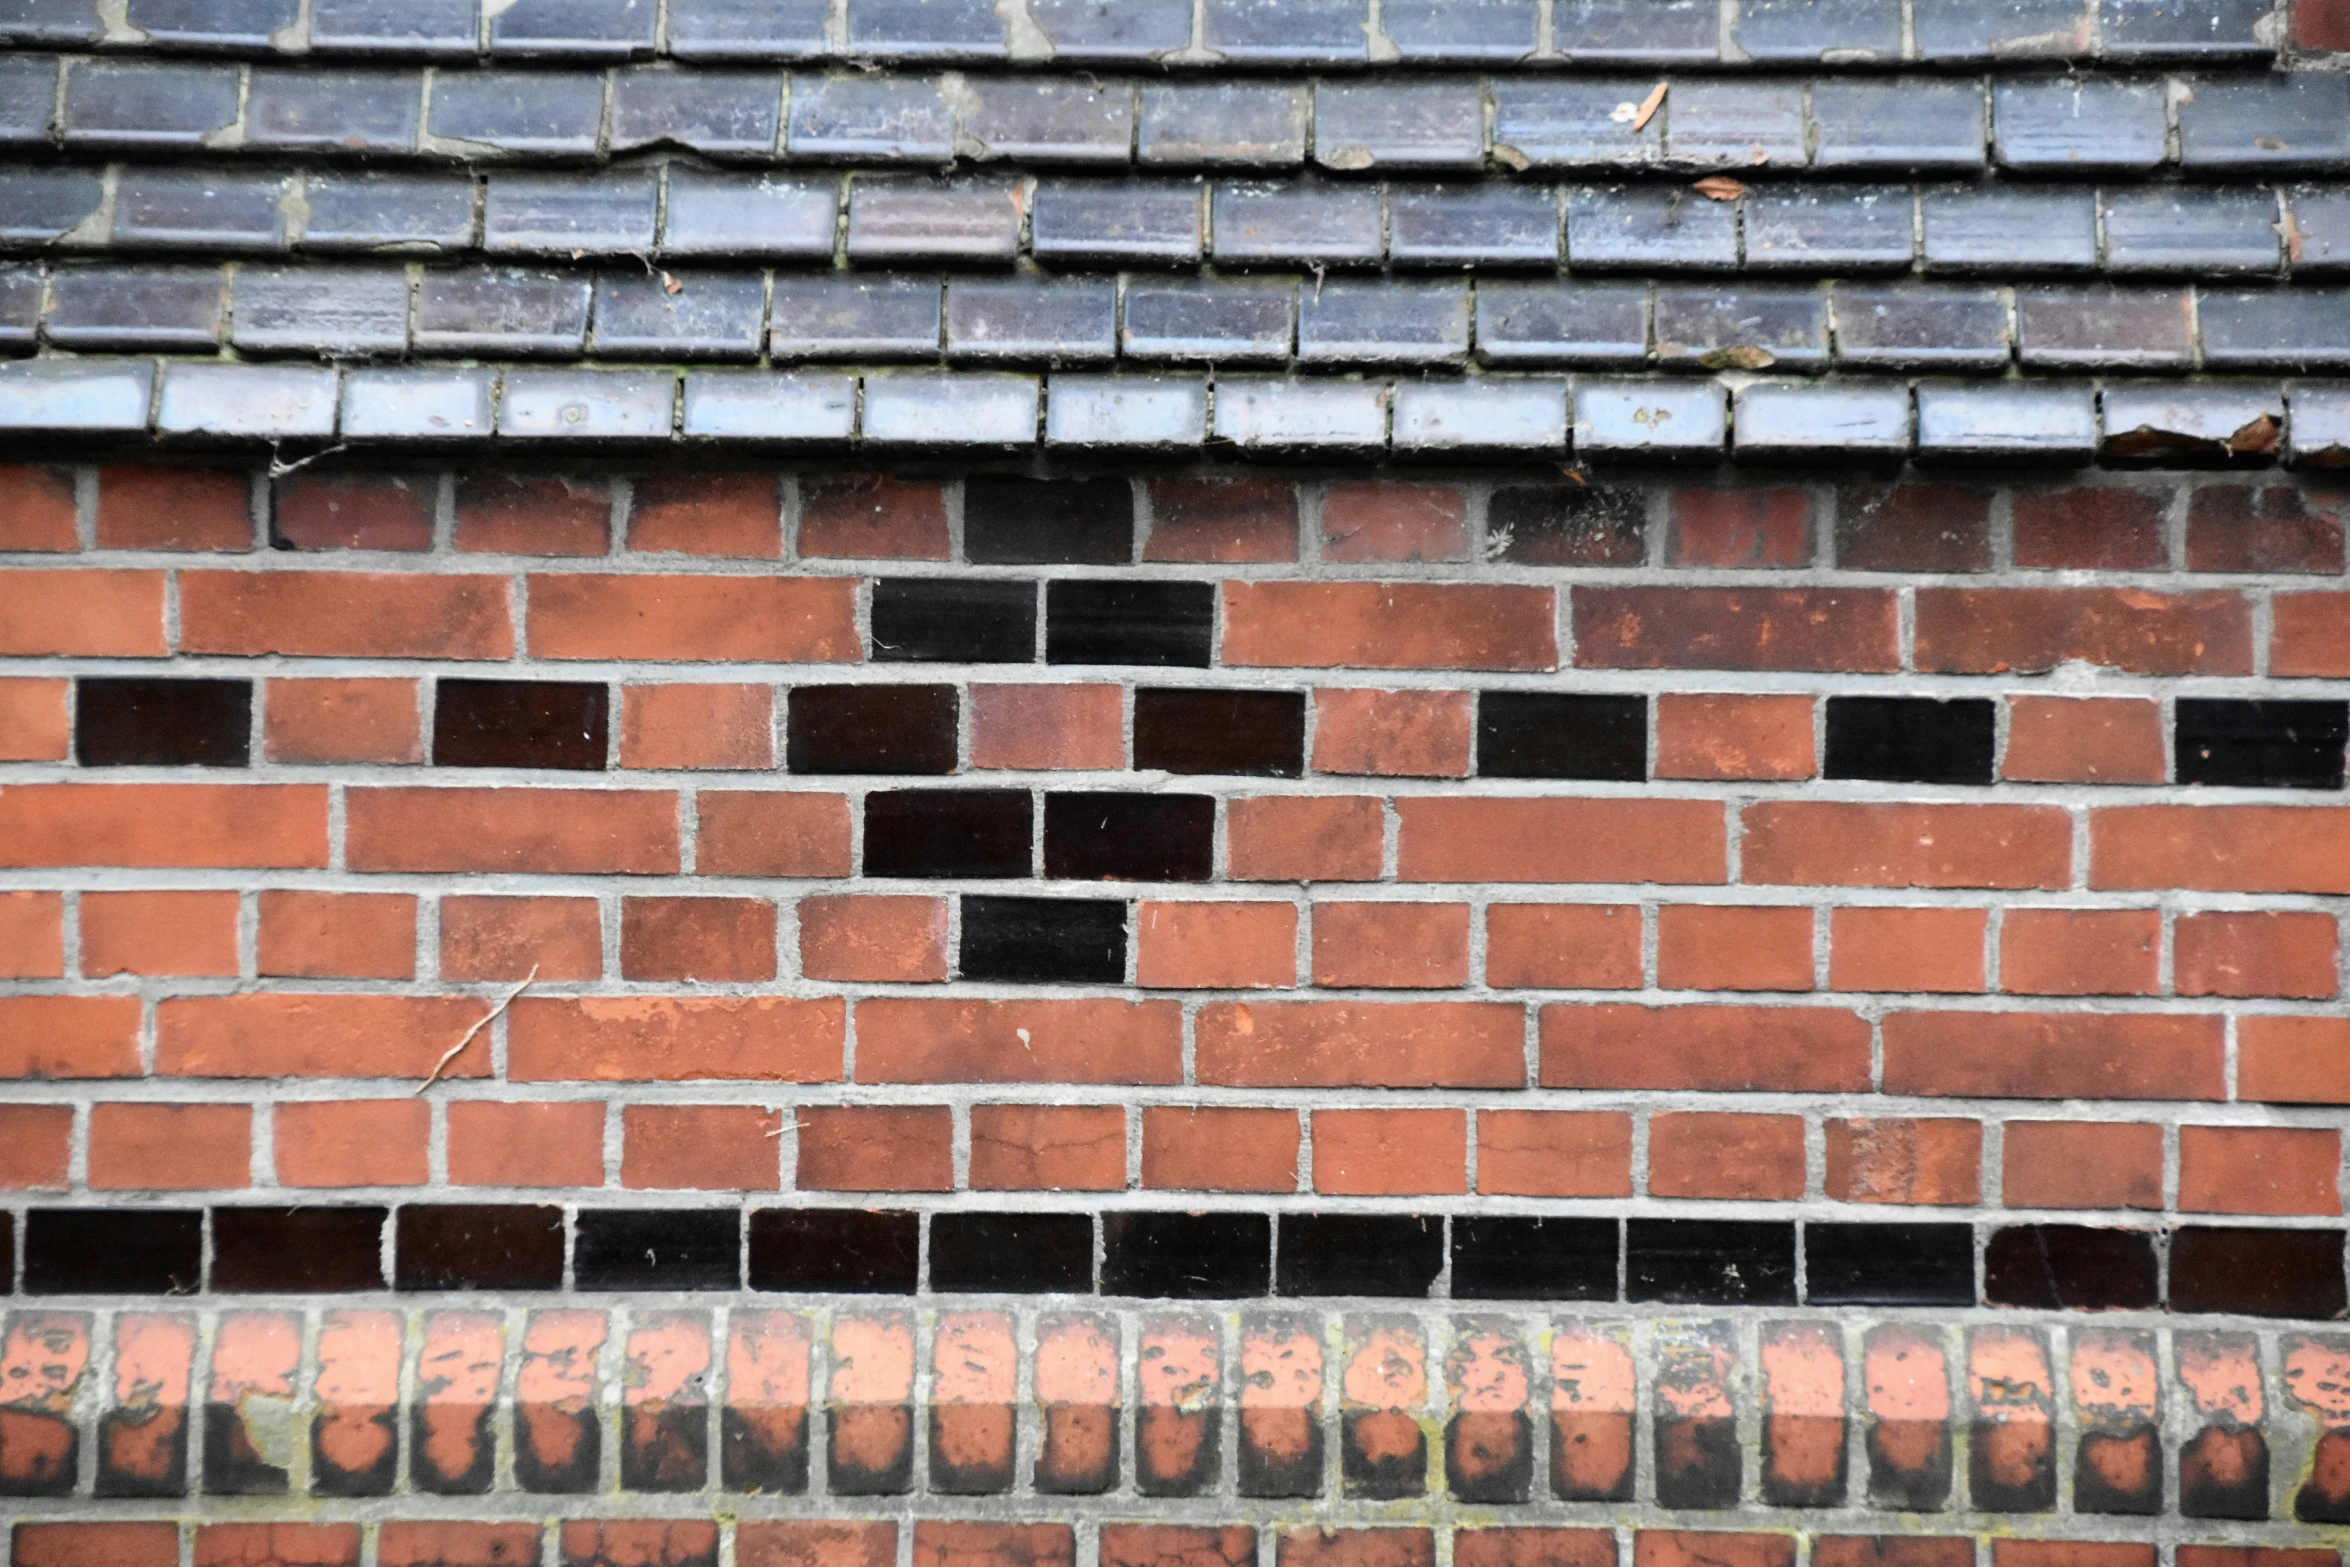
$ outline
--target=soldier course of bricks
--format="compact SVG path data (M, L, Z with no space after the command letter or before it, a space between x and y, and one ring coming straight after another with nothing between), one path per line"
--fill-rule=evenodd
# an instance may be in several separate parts
M12 1567L2340 1567L2350 1540L2350 1290L2344 1212L2350 963L2350 0L0 0L0 1561Z

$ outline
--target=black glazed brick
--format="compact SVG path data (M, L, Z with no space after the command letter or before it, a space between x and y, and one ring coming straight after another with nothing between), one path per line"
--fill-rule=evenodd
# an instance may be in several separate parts
M1089 792L1048 794L1045 803L1045 876L1058 879L1149 881L1206 881L1212 876L1215 802L1210 796Z
M1512 564L1567 566L1638 566L1646 560L1646 497L1640 490L1563 486L1499 487L1490 500L1487 534L1489 552Z
M1215 586L1204 582L1061 580L1047 584L1047 663L1206 668L1211 663Z
M202 1283L203 1217L201 1210L35 1208L27 1212L24 1241L24 1288L28 1294L106 1294L139 1295L193 1294Z
M1717 1305L1792 1305L1796 1303L1795 1226L1789 1222L1635 1218L1627 1221L1627 1294L1630 1301Z
M1271 1217L1261 1213L1106 1212L1102 1217L1103 1237L1102 1294L1165 1299L1235 1299L1265 1296L1270 1281Z
M958 705L955 689L944 685L799 686L788 694L786 726L786 760L790 772L809 774L938 775L956 770Z
M2149 1309L2160 1303L2159 1275L2153 1235L2149 1231L2053 1224L2012 1226L1995 1232L1984 1249L1983 1301L1986 1305L2052 1309Z
M1452 1296L1456 1299L1605 1301L1617 1298L1621 1224L1613 1218L1486 1216L1463 1216L1451 1219Z
M2344 1281L2344 1236L2342 1231L2182 1226L2171 1237L2169 1261L2169 1306L2173 1312L2234 1314L2316 1320L2337 1320L2350 1308Z
M1478 697L1477 766L1481 776L1641 782L1647 775L1647 699L1640 696L1487 691Z
M1275 1293L1286 1296L1370 1296L1425 1297L1442 1268L1445 1254L1444 1221L1441 1217L1415 1215L1290 1213L1279 1216Z
M942 1292L1085 1293L1094 1288L1093 1226L1090 1214L969 1212L936 1214L932 1219L929 1250L930 1288Z
M394 1287L404 1291L480 1289L559 1289L563 1281L565 1235L562 1210L554 1206L485 1204L414 1204L401 1207L396 1214Z
M2175 708L2177 782L2188 785L2339 790L2344 786L2345 747L2350 744L2350 702L2181 698Z
M240 768L249 766L252 719L252 681L241 679L216 679L83 676L76 681L75 756L82 766L192 766Z
M1933 784L1990 784L1993 780L1995 712L1993 700L1984 697L1943 700L1907 697L1835 696L1827 700L1825 778Z
M1972 1227L1961 1223L1809 1223L1804 1226L1806 1300L1813 1305L1972 1306L1976 1298Z
M872 607L872 643L874 660L979 663L1033 663L1035 656L1036 588L1032 582L985 579L910 579L882 579L875 583Z
M740 1213L736 1210L641 1210L585 1209L576 1218L575 1286L582 1290L616 1289L678 1290L735 1289L740 1285Z
M1134 741L1136 768L1181 774L1297 777L1304 771L1305 699L1303 692L1142 689L1135 692Z
M1032 800L1028 791L995 789L912 789L872 792L865 797L864 874L873 877L1027 877L1033 873Z
M432 759L437 766L601 771L607 766L609 690L601 683L443 678L436 685Z
M767 1208L751 1214L749 1238L749 1282L752 1289L765 1291L887 1294L913 1294L918 1287L919 1216L911 1211Z
M1134 511L1131 484L1123 478L1048 480L1003 476L980 476L966 481L964 499L965 557L975 564L1107 565L1131 563L1134 551Z
M212 1210L213 1254L210 1285L215 1291L320 1292L380 1289L384 1282L381 1256L382 1236L389 1210L374 1206L264 1207L223 1205Z
M963 897L959 969L965 980L1044 983L1051 982L1117 984L1125 979L1127 904L1116 900L979 896Z

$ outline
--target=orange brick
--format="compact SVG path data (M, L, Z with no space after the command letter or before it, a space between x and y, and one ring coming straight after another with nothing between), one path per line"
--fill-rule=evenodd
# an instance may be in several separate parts
M2237 592L2160 593L2141 588L1921 588L1915 593L1914 660L1919 670L1956 673L2040 672L2077 661L2148 675L2248 674L2252 663L2252 623L2249 603Z
M2068 813L2055 807L1768 800L1745 808L1741 862L1744 881L1754 885L1997 888L2063 887L2071 883L2072 822Z
M361 1545L361 1527L354 1523L336 1524L281 1522L260 1523L198 1523L194 1555L195 1567L359 1567ZM322 1370L322 1381L333 1373Z
M1105 998L938 999L885 997L862 1000L857 1007L858 1079L865 1082L932 1083L965 1082L1174 1083L1182 1076L1182 1013L1176 1002L1161 1000L1128 1001Z
M59 978L65 973L62 921L63 897L55 891L0 891L0 978L15 979Z
M847 876L850 870L850 820L846 796L803 792L702 790L697 797L698 831L697 867L703 874L808 878Z
M680 1081L718 1078L790 1082L839 1081L843 1062L845 1007L839 999L760 996L649 996L518 999L508 1010L509 1077L513 1080Z
M767 473L684 473L647 476L634 482L626 545L633 552L672 552L700 556L773 559L782 553L782 511L776 477Z
M1826 1124L1825 1194L1836 1201L1912 1205L1972 1205L1981 1200L1982 1128L1979 1122L1962 1118L1830 1119Z
M282 1077L426 1077L447 1052L486 1014L489 1004L469 996L252 993L163 999L156 1008L156 1072L171 1076L255 1078ZM441 1070L444 1078L483 1077L489 1070L488 1043L478 1035Z
M573 897L444 896L440 906L441 940L439 962L442 979L460 981L495 980L519 981L531 975L545 981L592 980L602 976L601 914L594 899Z
M1149 483L1151 522L1143 557L1149 561L1236 563L1289 563L1298 559L1299 531L1296 486L1285 479L1159 479Z
M0 678L0 761L61 761L69 755L69 702L71 683L64 679L38 678Z
M2002 1199L2008 1207L2055 1208L2162 1208L2162 1128L2139 1123L2008 1121L2003 1129Z
M1759 1200L1801 1198L1806 1184L1805 1136L1802 1118L1790 1115L1660 1112L1649 1117L1648 1192L1657 1197Z
M2333 1128L2187 1126L2180 1129L2179 1210L2190 1212L2267 1215L2340 1215L2341 1133Z
M605 483L596 480L528 477L475 472L462 475L457 486L454 546L464 552L576 556L605 554L609 547L611 497Z
M1632 1122L1628 1114L1610 1111L1529 1111L1485 1109L1477 1112L1478 1190L1481 1194L1559 1197L1627 1197L1631 1195Z
M1723 805L1715 800L1456 797L1418 796L1397 800L1399 876L1405 881L1465 881L1719 884L1727 879L1727 830Z
M164 655L163 572L143 570L0 569L0 656L158 657Z
M2017 697L2009 698L2009 740L2002 771L2009 780L2100 784L2161 783L2167 778L2159 705L2151 700L2132 698Z
M269 760L293 763L373 762L378 763L418 763L424 760L416 680L367 678L268 679L264 686L264 753Z
M1249 988L1286 987L1296 984L1296 910L1292 904L1267 902L1180 902L1143 901L1138 914L1137 983L1146 988Z
M677 796L670 790L570 789L519 787L354 787L346 796L345 863L359 871L578 874L675 874L680 862Z
M1123 1190L1126 1186L1126 1114L1119 1106L1042 1106L1001 1104L973 1106L970 1113L970 1187L975 1190Z
M1371 881L1381 875L1385 821L1379 800L1367 797L1260 797L1233 799L1227 807L1227 842L1231 876L1235 880L1312 881Z
M1898 598L1891 590L1859 588L1672 587L1631 585L1572 589L1576 666L1586 668L1682 668L1721 671L1773 670L1887 673L1901 667Z
M951 551L944 486L934 481L913 481L880 476L851 475L801 481L797 531L798 553L804 558L948 559Z
M2269 671L2275 677L2350 677L2350 593L2279 593L2272 598L2273 625Z
M81 964L85 977L100 978L123 973L172 977L233 976L238 973L237 937L238 895L223 891L153 891L149 892L88 892L80 898Z
M1812 778L1816 772L1813 698L1795 695L1667 694L1657 698L1657 778L1666 779L1787 781Z
M631 897L623 900L620 957L623 978L642 980L741 982L772 980L777 972L775 907L765 899L705 897Z
M754 1105L626 1105L623 1110L622 1186L633 1189L686 1189L731 1191L769 1191L779 1189L781 1113Z
M1213 1002L1201 1008L1196 1023L1196 1075L1201 1084L1243 1087L1523 1087L1525 1077L1522 1008L1514 1004L1449 1001L1405 1002L1251 1002Z
M0 552L73 552L79 547L75 474L70 467L0 464Z
M1312 961L1314 984L1330 988L1456 988L1468 982L1470 909L1463 903L1318 903L1313 908Z
M972 764L974 768L1024 770L1114 770L1124 767L1123 691L1109 684L1027 685L972 685Z
M856 582L849 578L571 573L530 577L526 632L532 654L543 659L850 663L862 659L862 643L855 624Z
M91 1110L87 1183L95 1190L208 1190L243 1188L251 1182L251 1109L246 1105L202 1104L101 1103Z
M428 1179L429 1103L410 1097L385 1100L280 1101L273 1112L273 1143L279 1182L288 1186L324 1188L423 1185Z
M1867 1092L1870 1078L1870 1038L1867 1023L1851 1010L1822 1006L1683 1005L1659 1007L1606 1003L1549 1005L1540 1009L1541 1082L1544 1087L1721 1091Z
M2069 995L2151 995L2157 990L2161 919L2157 910L2012 909L2004 915L2001 938L2001 989L2014 994Z
M1468 539L1466 492L1454 485L1373 480L1336 482L1328 486L1320 505L1321 558L1326 562L1457 561L1466 559Z
M1448 583L1255 581L1223 584L1223 660L1226 665L1323 668L1548 670L1558 666L1555 596L1550 588Z
M1374 1196L1463 1193L1466 1188L1466 1113L1455 1108L1382 1110L1318 1110L1312 1116L1314 1190L1322 1194Z
M514 653L508 578L486 575L319 571L183 571L180 575L180 647L185 652L237 655L284 654L383 658L506 659Z
M265 890L259 896L258 971L262 976L407 979L415 976L417 898L411 894L376 894Z
M1754 991L1799 991L1812 989L1814 913L1807 907L1717 907L1669 904L1658 911L1658 984L1667 989Z
M0 1079L134 1077L142 1073L139 1047L141 1002L136 996L0 996Z
M799 949L803 976L811 979L851 982L937 982L948 978L947 907L943 898L882 895L832 895L806 898L799 905Z
M623 687L621 766L639 769L765 769L774 766L772 687L761 685L691 684L633 684Z
M250 551L254 542L252 476L243 470L110 466L98 469L96 538L99 548L210 551Z
M2244 912L2183 915L2174 923L2174 976L2178 994L2241 997L2275 996L2305 999L2329 998L2337 993L2339 972L2338 927L2334 916L2312 912Z
M944 1106L887 1107L883 1106L804 1107L797 1112L799 1189L814 1191L948 1191L954 1189L952 1111Z
M1884 1091L1895 1094L2033 1098L2216 1099L2224 1096L2226 1056L2223 1018L2208 1014L2109 1014L2080 1011L1991 1013L1920 1011L1887 1014L1882 1025Z
M1295 1192L1302 1132L1296 1111L1266 1108L1154 1106L1143 1110L1142 1185L1150 1189L1256 1192Z
M452 1100L447 1107L447 1160L450 1179L456 1185L538 1187L599 1186L603 1184L605 1106L594 1102L508 1102Z
M1987 910L1959 908L1887 908L1847 906L1831 912L1829 988L1841 991L1972 993L1985 989Z
M1471 760L1472 694L1453 691L1319 689L1314 693L1315 731L1312 766L1316 772L1352 775L1433 777L1466 777Z
M12 1541L14 1567L176 1567L179 1560L179 1527L168 1521L115 1523L87 1522L18 1523Z
M2249 1016L2239 1018L2238 1096L2247 1101L2294 1103L2350 1104L2350 1020L2338 1017L2277 1017Z
M0 1104L0 1190L57 1190L67 1186L74 1113L70 1105Z
M1641 912L1635 905L1492 904L1487 907L1486 982L1498 988L1635 989L1642 985Z

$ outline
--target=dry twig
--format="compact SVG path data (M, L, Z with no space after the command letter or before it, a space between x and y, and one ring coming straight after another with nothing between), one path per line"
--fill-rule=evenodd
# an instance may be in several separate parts
M538 965L534 964L522 982L502 999L483 1017L472 1025L460 1039L441 1056L425 1080L414 1091L414 1095L420 1096L440 1079L441 1075L480 1033L506 1011L508 1007L535 979Z

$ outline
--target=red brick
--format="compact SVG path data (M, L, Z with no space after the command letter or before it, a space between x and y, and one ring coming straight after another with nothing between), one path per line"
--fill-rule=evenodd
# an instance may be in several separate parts
M1992 493L1986 488L1948 484L1898 484L1890 486L1852 486L1838 491L1836 541L1838 567L1855 571L1933 572L1983 571L1991 565L1989 516Z
M2269 670L2275 676L2350 677L2350 593L2280 593L2271 597L2272 631Z
M1992 1567L2155 1567L2157 1556L2153 1543L2004 1539L1993 1539Z
M2081 1122L2012 1120L2004 1125L2002 1141L2002 1201L2011 1208L2160 1209L2163 1205L2163 1140L2161 1127L2141 1123Z
M2263 486L2214 483L2198 487L2190 498L2186 540L2187 570L2198 572L2341 574L2345 564L2344 532L2338 503L2288 485Z
M96 540L99 548L210 551L250 551L254 545L254 530L251 475L243 470L110 466L97 470Z
M798 552L802 558L880 558L945 560L951 555L944 487L936 482L903 480L882 476L851 476L801 482L797 532Z
M2248 1102L2350 1104L2350 1020L2336 1017L2294 1017L2248 1016L2239 1019L2238 1096Z
M2179 1211L2261 1215L2340 1215L2341 1134L2333 1128L2187 1126L2180 1129Z
M24 996L0 996L0 1079L135 1077L141 1074L139 1047L141 1002L134 996Z
M2224 1021L2215 1015L1982 1012L1896 1012L1883 1019L1884 1091L1896 1094L2031 1098L2132 1099L2213 1099L2224 1097Z
M235 1104L103 1103L93 1106L90 1117L87 1182L93 1190L209 1190L246 1188L250 1183L251 1149L250 1106Z
M592 980L602 976L601 914L594 899L569 897L444 896L440 908L440 974L446 980L520 980L536 971L536 977L547 981Z
M897 1525L886 1521L755 1521L746 1519L736 1527L736 1567L894 1567L897 1557Z
M70 1105L0 1104L0 1190L61 1190L67 1186L75 1110Z
M774 767L773 722L773 689L763 684L647 684L624 686L620 759L622 767L642 769L766 769Z
M522 997L508 1012L508 1078L514 1081L677 1081L721 1079L779 1082L840 1081L843 1065L844 1006L837 998L800 999L780 996L658 997L561 998Z
M2154 701L2135 698L2077 698L2016 696L2009 698L2009 739L2002 770L2004 778L2023 781L2119 784L2165 782L2166 768L2160 709Z
M2300 1547L2193 1545L2182 1543L2176 1549L2174 1558L2179 1567L2333 1567L2339 1558L2337 1551L2327 1547Z
M1640 1529L1635 1536L1634 1567L1794 1567L1795 1541L1791 1534L1672 1531Z
M2194 996L2329 998L2337 993L2339 969L2338 926L2334 916L2312 912L2213 912L2179 916L2174 927L2174 976L2178 994Z
M1548 588L1446 583L1317 582L1225 582L1223 589L1223 661L1226 665L1328 668L1548 670L1558 666L1554 593Z
M1916 595L1914 642L1916 667L1927 671L1966 673L2042 672L2075 661L2152 675L2248 674L2252 667L2251 608L2240 594L2227 591L2169 594L2133 588L1920 588Z
M1514 1004L1451 1001L1399 1003L1319 1002L1209 1003L1198 1012L1195 1033L1196 1076L1201 1084L1247 1087L1465 1087L1514 1088L1524 1086L1523 1009Z
M719 897L631 897L623 900L620 952L622 978L635 980L721 982L753 982L773 979L777 974L775 906L766 899Z
M1969 993L1985 990L1987 913L1984 909L1839 907L1831 913L1829 987L1836 991Z
M375 787L350 789L346 797L345 864L359 871L578 874L675 874L680 866L677 796L670 790L565 789L522 787Z
M1672 491L1669 563L1678 567L1776 568L1804 566L1812 559L1812 498L1800 489L1748 489L1683 488Z
M2283 806L2206 806L2152 805L2101 808L2091 812L2089 886L2099 890L2179 890L2335 894L2350 893L2350 810Z
M2021 489L2014 497L2014 561L2019 568L2126 571L2164 569L2169 563L2166 520L2170 499L2168 491L2099 486L2067 489Z
M952 1111L944 1106L842 1106L804 1107L797 1111L798 1188L807 1191L949 1191L954 1188Z
M706 875L824 878L846 876L850 870L850 829L848 800L840 794L766 791L721 791L704 789L697 794L697 870Z
M1286 563L1298 559L1298 511L1295 485L1283 479L1160 479L1149 483L1151 522L1143 559L1150 561L1214 563Z
M1040 770L1118 770L1125 765L1123 691L1110 684L1056 685L976 685L971 686L972 767L987 769Z
M0 678L0 761L63 761L69 755L69 706L71 681L60 678Z
M1317 689L1315 693L1313 770L1329 774L1420 777L1465 777L1469 771L1473 698L1468 692Z
M611 499L607 486L602 481L554 477L536 478L490 473L469 473L461 477L456 490L454 544L458 551L526 555L593 556L609 552Z
M1470 909L1463 903L1318 903L1313 907L1312 972L1315 985L1331 988L1458 988L1468 982Z
M2145 995L2157 992L2161 917L2155 910L2012 909L2004 916L2001 940L2001 988L2011 993L2049 995Z
M355 677L339 678L270 679L264 683L264 754L269 760L292 763L418 763L424 761L417 680Z
M1555 1004L1540 1009L1541 1087L1571 1088L1730 1091L1866 1092L1870 1074L1869 1026L1858 1014L1838 1008L1801 1006L1641 1006L1629 1004Z
M514 653L507 580L498 577L314 571L187 571L180 574L180 646L185 652L251 655L272 653L391 658L506 659Z
M1258 1559L1256 1530L1246 1526L1199 1527L1171 1524L1104 1524L1100 1538L1099 1567L1253 1567ZM1610 1563L1590 1567L1613 1567Z
M2297 48L2308 50L2350 50L2350 0L2293 0L2292 10L2293 42ZM2181 1567L2235 1567L2239 1565L2213 1562L2195 1562Z
M1727 833L1722 804L1714 801L1659 799L1413 797L1399 800L1399 876L1409 882L1555 882L1719 884L1727 877Z
M1336 564L1405 561L1459 561L1468 558L1467 493L1454 485L1372 480L1334 482L1327 487L1320 505L1320 559Z
M1234 799L1227 806L1226 832L1230 874L1233 880L1324 881L1364 881L1378 879L1383 861L1385 824L1380 801L1369 797L1262 797Z
M1211 1106L1154 1106L1143 1109L1141 1182L1146 1189L1289 1193L1297 1190L1301 1129L1297 1112L1284 1109Z
M1825 1195L1838 1202L1970 1206L1981 1201L1982 1124L1966 1118L1899 1118L1830 1119L1825 1126Z
M537 1523L399 1522L387 1520L378 1529L378 1567L520 1567L538 1562L540 1529Z
M1766 695L1662 694L1657 699L1657 778L1721 781L1750 780L1781 781L1808 779L1816 775L1813 698L1801 695Z
M259 893L258 974L269 977L408 979L415 975L417 898L412 894L339 893L270 889Z
M1718 588L1625 586L1574 588L1575 666L1589 668L1662 668L1868 672L1890 672L1900 667L1897 595L1889 590L1852 588L1812 589Z
M172 1522L19 1522L14 1529L12 1546L14 1567L177 1567L179 1560L178 1527Z
M2072 825L2068 813L2055 807L1804 801L1770 801L1743 810L1742 877L1748 884L2011 889L2064 886L2070 884Z
M1180 902L1144 901L1137 917L1137 983L1144 988L1255 988L1292 986L1297 980L1297 912L1292 904L1265 902Z
M273 532L277 540L298 550L355 550L422 552L432 549L438 478L377 474L325 474L314 471L287 476L276 483Z
M101 978L123 973L169 977L230 977L240 972L237 951L238 895L228 891L85 892L80 899L81 967L84 977Z
M1723 907L1667 905L1658 913L1658 985L1666 989L1749 991L1797 991L1813 989L1813 910L1802 907Z
M21 569L0 571L0 656L158 657L164 654L164 573L144 570Z
M674 474L652 475L635 481L627 531L627 547L633 552L671 552L698 556L773 559L782 553L782 510L777 481L772 473Z
M620 1520L612 1521L565 1521L560 1534L562 1567L717 1567L719 1539L718 1523L704 1520Z
M1641 912L1635 905L1491 904L1486 913L1486 983L1497 988L1638 989L1642 985Z
M1455 1567L1617 1567L1616 1542L1612 1531L1597 1528L1531 1527L1524 1528L1480 1527L1457 1529L1452 1539Z
M0 891L0 979L60 978L64 975L63 896L54 891Z
M948 978L947 907L943 899L923 896L833 895L803 899L798 906L800 962L805 978L841 982L938 982Z
M1467 1113L1457 1108L1314 1110L1313 1114L1313 1189L1324 1195L1385 1196L1465 1193L1466 1185Z
M1815 1536L1812 1549L1812 1567L1973 1567L1976 1553L1972 1539L1961 1536L1914 1536L1910 1535L1838 1536Z
M487 1012L491 1004L474 997L326 994L246 994L242 995L165 998L156 1009L156 1072L169 1076L237 1078L302 1077L423 1077ZM485 1076L490 1066L489 1040L480 1034L441 1071L444 1078Z
M660 1105L623 1106L621 1186L631 1189L679 1189L729 1191L778 1191L782 1113L752 1105Z
M850 578L581 574L531 575L526 626L531 653L543 659L746 662L858 662L863 652L855 622L856 582Z
M1802 1197L1806 1182L1805 1137L1802 1117L1790 1115L1660 1112L1649 1117L1647 1190L1652 1197L1740 1200L1793 1200Z
M951 1522L922 1520L915 1522L912 1567L1073 1567L1074 1541L1072 1526L1062 1523Z
M1424 1528L1320 1528L1310 1527L1283 1528L1278 1536L1277 1567L1434 1567L1434 1545L1431 1531Z
M17 464L0 465L0 552L72 552L79 548L75 475L71 468Z
M1014 1000L874 998L861 1001L857 1007L858 1081L870 1083L1033 1082L1172 1084L1182 1079L1182 1017L1177 1002L1042 998Z
M452 1100L447 1107L447 1159L450 1182L459 1185L510 1186L530 1188L591 1187L603 1185L605 1106L594 1102L521 1102Z
M1478 1191L1482 1195L1606 1198L1631 1196L1632 1125L1630 1115L1614 1111L1485 1110L1477 1112Z
M424 1185L429 1178L430 1105L412 1096L380 1100L280 1101L274 1109L272 1138L278 1180L286 1186L325 1188Z
M972 1190L1041 1190L1114 1191L1126 1189L1126 1112L1119 1106L1056 1106L1002 1104L971 1107L969 1181Z

